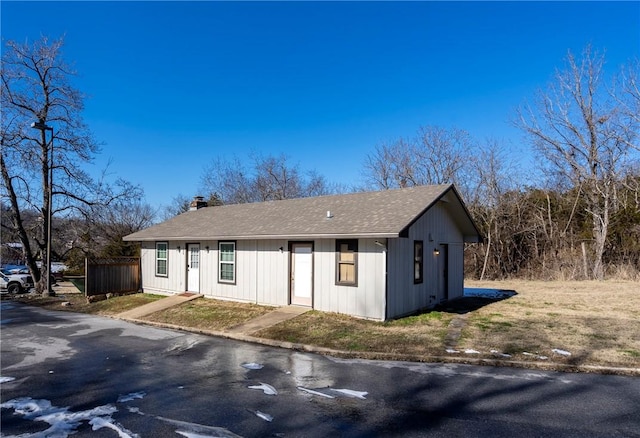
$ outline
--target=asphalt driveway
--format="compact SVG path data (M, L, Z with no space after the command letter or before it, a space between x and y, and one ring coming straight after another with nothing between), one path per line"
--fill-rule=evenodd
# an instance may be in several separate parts
M207 336L134 324L124 321L67 312L56 312L2 301L1 393L2 435L16 435L44 432L44 436L122 436L138 437L177 436L311 436L370 436L573 437L636 436L640 426L640 379L631 377L560 373L464 365L354 360L345 360Z

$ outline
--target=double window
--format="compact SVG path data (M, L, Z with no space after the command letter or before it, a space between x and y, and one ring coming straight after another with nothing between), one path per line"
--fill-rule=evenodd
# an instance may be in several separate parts
M423 241L414 241L414 284L423 283L424 262L423 264L424 248Z
M336 240L336 284L343 285L357 286L357 263L358 243L358 239L344 239L340 240Z
M219 282L235 284L236 278L236 242L219 242L219 252L218 250L219 258Z
M168 275L167 267L168 263L168 242L156 242L155 252L156 256L156 276L160 276L167 277Z

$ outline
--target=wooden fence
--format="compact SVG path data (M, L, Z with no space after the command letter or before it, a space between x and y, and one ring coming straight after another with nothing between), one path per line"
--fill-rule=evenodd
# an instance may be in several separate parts
M140 259L135 257L119 257L115 258L85 259L85 293L87 297L91 296L107 294L121 294L134 292L138 292L141 288L141 280Z

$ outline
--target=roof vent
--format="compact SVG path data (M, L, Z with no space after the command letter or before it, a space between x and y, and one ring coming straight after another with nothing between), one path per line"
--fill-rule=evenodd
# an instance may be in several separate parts
M333 215L331 211L329 210L327 210L326 217L328 219L334 218L333 217Z

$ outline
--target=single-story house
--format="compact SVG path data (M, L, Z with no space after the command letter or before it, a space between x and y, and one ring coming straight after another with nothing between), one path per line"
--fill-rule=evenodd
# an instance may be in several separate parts
M432 185L391 190L209 207L199 197L194 200L191 210L159 224L126 236L124 240L141 242L142 287L145 292L166 295L188 292L200 293L208 297L276 306L297 305L369 319L384 320L401 317L463 295L463 247L465 242L479 242L480 234L454 185Z

